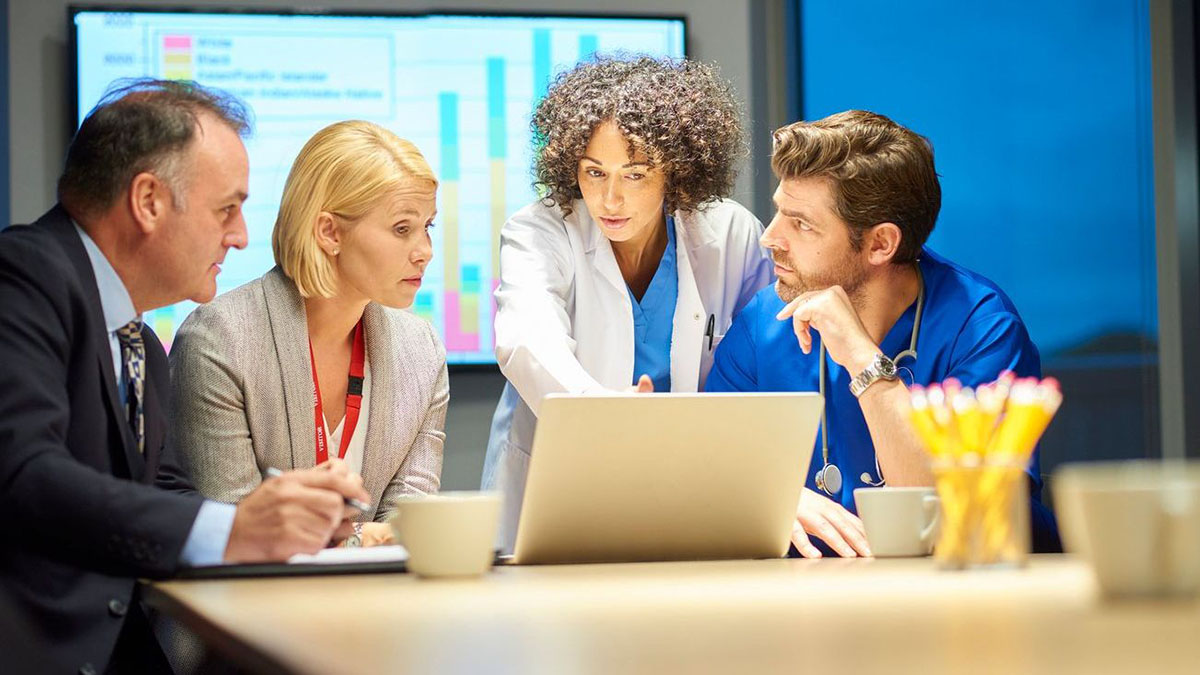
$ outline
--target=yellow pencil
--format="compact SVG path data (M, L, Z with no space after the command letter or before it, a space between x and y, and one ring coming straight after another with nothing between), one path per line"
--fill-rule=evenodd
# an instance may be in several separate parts
M941 431L933 417L931 408L923 388L918 386L913 388L910 394L910 417L918 434L928 450L936 458L946 457L947 452L945 435Z

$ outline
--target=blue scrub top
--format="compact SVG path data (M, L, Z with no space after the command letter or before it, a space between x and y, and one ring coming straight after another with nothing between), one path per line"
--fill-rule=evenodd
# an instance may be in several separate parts
M992 281L952 263L925 247L919 262L925 282L925 301L917 346L918 359L905 358L897 364L904 383L927 385L953 377L972 387L995 380L1003 370L1012 370L1019 376L1040 376L1040 356L1011 300ZM814 347L807 356L800 349L790 322L774 318L784 305L773 286L760 291L736 318L715 353L713 366L706 383L705 391L818 391L819 335L814 334ZM832 497L853 513L857 512L852 491L865 485L860 476L865 472L874 482L878 480L873 444L861 409L849 388L850 374L827 356L826 404L830 462L837 465L843 477L842 491ZM1034 550L1060 549L1054 517L1040 502L1041 478L1036 450L1030 464ZM914 301L884 338L880 350L892 358L909 346L917 306ZM823 466L819 432L805 485L816 491L815 475Z
M673 324L678 295L678 276L676 262L676 239L673 217L667 215L666 222L668 241L657 269L640 303L628 288L634 324L635 357L632 383L636 384L642 374L650 375L656 392L671 391L670 366L670 350L673 332Z

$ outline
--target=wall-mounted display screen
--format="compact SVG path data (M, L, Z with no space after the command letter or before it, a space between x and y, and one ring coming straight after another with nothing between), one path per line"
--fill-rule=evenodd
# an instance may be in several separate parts
M246 143L250 159L250 198L244 207L250 240L246 250L230 252L218 281L221 293L252 280L273 267L270 237L287 172L306 139L335 120L364 119L384 125L417 145L439 176L438 214L432 231L434 256L411 311L430 320L443 336L450 364L493 363L493 291L498 281L498 232L507 216L536 198L531 183L530 114L554 75L597 53L623 52L683 57L685 20L678 18L465 15L435 14L389 16L86 10L75 9L71 16L75 45L75 120L80 122L116 79L135 77L188 79L238 95L253 110L256 128ZM167 345L194 304L187 302L147 313L145 318Z

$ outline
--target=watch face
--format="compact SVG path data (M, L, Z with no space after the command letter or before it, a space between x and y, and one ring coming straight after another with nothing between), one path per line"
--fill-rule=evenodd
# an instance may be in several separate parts
M886 378L892 378L896 376L897 368L893 361L882 355L877 358L877 364L881 375Z

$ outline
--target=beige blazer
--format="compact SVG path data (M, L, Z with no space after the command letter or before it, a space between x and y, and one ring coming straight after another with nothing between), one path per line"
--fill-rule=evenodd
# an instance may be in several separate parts
M277 267L260 278L223 295L194 311L181 326L170 351L172 402L170 434L201 495L233 504L257 487L269 466L286 469L313 467L315 460L314 392L304 305L294 283ZM375 509L361 520L384 521L391 515L400 494L434 493L439 489L449 388L444 348L429 323L409 313L369 303L365 311L366 348L371 370L370 404L362 462L362 477Z

